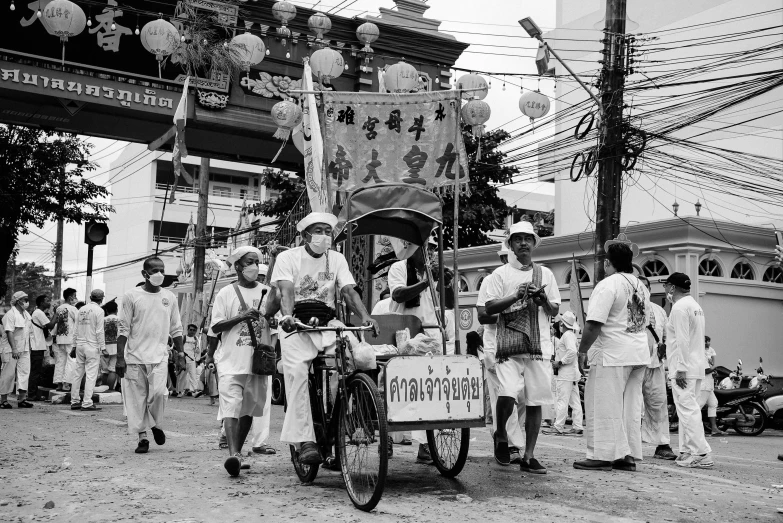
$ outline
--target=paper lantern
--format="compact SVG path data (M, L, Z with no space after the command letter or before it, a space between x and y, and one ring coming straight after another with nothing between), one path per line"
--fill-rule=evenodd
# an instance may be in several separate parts
M376 24L369 22L365 22L357 28L356 33L357 39L364 44L361 52L372 53L373 49L369 46L379 38L379 30Z
M286 47L286 38L291 37L291 32L287 25L287 23L295 17L297 13L296 7L292 3L285 1L279 1L274 4L272 9L274 18L281 22L281 27L277 28L276 31L281 40L282 45Z
M316 51L310 56L310 65L314 76L321 84L330 84L332 79L339 77L343 72L345 63L342 55L338 52L330 48L324 48Z
M68 38L80 34L86 28L86 16L82 9L74 3L68 0L53 0L44 8L41 16L41 20L44 26L49 33L60 38L62 45L62 60L63 66L65 59L65 44L68 40Z
M289 138L291 130L302 121L303 114L301 109L296 103L287 100L276 103L272 108L271 113L272 118L278 127L273 136L277 138L285 141Z
M464 121L473 127L473 134L478 137L483 134L484 125L489 119L491 115L491 109L488 103L478 99L474 99L469 101L462 109L461 113Z
M532 120L539 118L547 114L550 108L550 101L548 97L537 91L531 91L521 95L519 102L519 107L521 112Z
M239 63L244 71L249 72L251 67L258 64L264 59L266 49L263 41L260 37L248 32L232 37L230 44L232 50L235 54Z
M321 12L317 12L308 19L308 26L310 30L316 34L317 40L323 40L324 34L328 33L331 29L332 25L331 21L328 16L327 16Z
M481 89L478 91L472 91L465 94L467 98L481 100L485 99L488 94L488 85L486 81L482 76L475 74L465 74L457 80L457 89Z
M171 55L178 47L181 39L178 31L174 25L162 19L156 19L144 25L141 31L140 37L142 44L147 51L155 55L157 60L160 62L167 56Z
M384 81L387 91L394 93L407 93L417 90L419 79L419 73L413 66L401 60L387 69L384 75Z

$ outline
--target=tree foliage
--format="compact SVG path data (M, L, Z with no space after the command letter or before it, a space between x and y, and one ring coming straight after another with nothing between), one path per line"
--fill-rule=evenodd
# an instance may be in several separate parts
M305 185L301 177L290 177L286 171L268 169L262 172L261 180L261 184L267 188L267 191L276 191L280 194L275 198L270 199L255 205L252 211L269 217L282 217L288 214L294 209L295 205L305 190Z
M36 298L40 295L45 294L51 296L53 291L53 278L45 274L46 267L32 263L21 263L15 265L14 285L13 291L24 291L30 299L31 306L34 306ZM5 302L9 304L12 294L11 282L12 276L10 269L4 281L7 286L5 294Z
M89 161L89 152L92 145L73 134L52 132L45 130L3 124L0 128L0 170L3 174L0 186L0 205L4 211L0 215L0 297L6 293L5 283L8 261L15 250L19 236L27 233L30 227L41 227L47 222L61 217L68 222L81 223L90 219L105 220L112 207L96 200L108 194L106 189L84 178L85 173L95 170L95 165Z

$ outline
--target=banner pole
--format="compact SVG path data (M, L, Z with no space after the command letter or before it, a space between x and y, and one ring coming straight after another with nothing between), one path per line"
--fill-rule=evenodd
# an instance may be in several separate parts
M460 335L460 308L459 299L460 283L458 263L458 224L459 210L460 180L460 160L458 151L458 159L455 171L454 186L453 236L453 265L454 279L452 283L454 295L454 328L455 354L461 355L459 333ZM461 132L460 123L462 93L461 84L457 86L458 90L458 101L456 109L455 122L455 147L459 143L460 133Z

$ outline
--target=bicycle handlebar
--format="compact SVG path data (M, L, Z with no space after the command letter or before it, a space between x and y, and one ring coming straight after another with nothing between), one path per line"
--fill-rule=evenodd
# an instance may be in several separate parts
M367 326L353 327L344 326L332 327L327 326L323 327L319 326L315 327L305 324L296 320L295 325L298 332L310 331L321 332L333 332L347 331L351 332L368 331L375 330L372 325Z

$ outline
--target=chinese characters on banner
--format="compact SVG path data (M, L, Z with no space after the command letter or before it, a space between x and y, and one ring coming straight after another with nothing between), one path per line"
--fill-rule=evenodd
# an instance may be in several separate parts
M461 133L457 133L457 120L459 116L458 92L445 91L408 94L348 93L324 93L326 128L324 143L328 175L332 191L351 191L369 185L385 182L407 183L427 190L450 190L458 179L460 185L468 183L468 164Z

